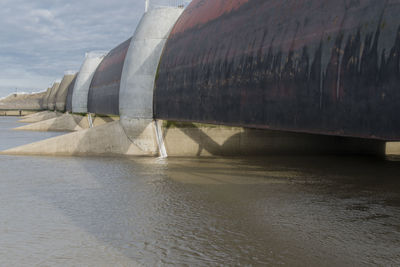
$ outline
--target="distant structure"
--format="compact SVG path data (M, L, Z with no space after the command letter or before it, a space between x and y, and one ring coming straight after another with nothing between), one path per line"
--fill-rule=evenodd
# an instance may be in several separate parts
M74 78L71 82L67 89L67 93L65 109L68 112L72 112L72 98L75 85L77 76L80 74L78 73L77 73Z
M52 87L46 99L45 98L46 104L44 105L46 105L48 110L54 110L55 106L55 97L58 89L60 85L60 82L55 82Z
M66 104L68 92L68 90L71 84L74 80L76 75L76 73L72 72L66 72L60 84L59 88L55 97L55 110L62 112L66 111Z

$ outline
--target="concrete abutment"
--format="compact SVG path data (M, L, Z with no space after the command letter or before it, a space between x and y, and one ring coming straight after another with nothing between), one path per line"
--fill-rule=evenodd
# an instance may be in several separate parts
M337 137L253 129L194 123L165 121L158 121L167 156L176 157L186 156L190 157L217 156L258 156L284 154L289 155L295 154L306 155L343 155L350 154L382 156L387 155L400 155L400 143L365 139ZM160 154L157 139L155 121L148 119L123 119L119 120L101 117L95 117L94 122L99 118L94 128L89 128L86 117L69 114L64 115L37 123L24 126L20 130L32 130L28 128L35 125L37 131L41 126L43 131L75 131L75 132L1 152L3 154L26 155L62 155L66 156L77 155L83 156L88 155L95 155L156 156Z

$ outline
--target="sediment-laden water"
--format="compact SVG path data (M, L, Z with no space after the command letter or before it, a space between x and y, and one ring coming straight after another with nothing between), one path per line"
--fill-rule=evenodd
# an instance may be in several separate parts
M164 160L153 158L47 157L0 156L0 266L53 266L57 265L122 266L145 265L231 266L238 265L252 266L271 265L309 266L356 266L366 265L395 266L400 264L400 162L371 158L339 157L309 157L221 158L171 158ZM16 132L9 130L19 125L16 118L0 118L0 150L61 134L55 133Z

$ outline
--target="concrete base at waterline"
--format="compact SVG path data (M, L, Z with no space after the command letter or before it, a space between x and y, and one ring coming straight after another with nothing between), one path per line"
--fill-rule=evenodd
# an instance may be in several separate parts
M24 123L34 123L50 119L58 117L62 115L62 113L51 111L47 111L43 113L41 111L39 114L31 116L30 117L19 120L19 122Z
M75 155L79 156L92 155L135 155L139 156L154 155L154 154L143 151L139 147L132 143L126 135L119 121L115 121L100 126L59 136L45 140L22 146L0 152L0 154L15 155L45 155L52 156L56 155L69 156Z
M42 115L49 112L50 111L45 110L43 111L35 112L31 112L26 114L22 114L21 120L24 119L30 118L33 117Z
M14 128L14 130L21 131L78 131L83 129L79 124L80 119L75 118L73 115L66 114L62 115L62 116L42 121L26 125L20 127Z
M15 128L14 130L25 131L77 131L89 128L89 124L87 116L78 115L72 114L64 114L60 116L55 118L54 118ZM118 117L101 117L95 116L97 117L93 117L93 126L96 127L113 121L118 120Z
M323 155L342 154L376 155L383 156L387 154L400 155L400 143L392 143L388 145L383 141L304 134L242 128L192 123L185 123L158 121L161 137L165 146L168 156L252 156L275 155L283 154L288 155L298 154L303 155ZM116 121L92 128L72 133L12 149L2 152L2 154L69 155L148 155L154 156L158 155L157 134L154 121L142 119L136 120L121 118L121 121Z
M400 156L400 142L387 142L386 145L385 150L386 148L386 155L389 156Z
M137 146L143 151L148 154L158 154L158 146L157 141L154 121L151 119L143 119L141 118L137 119L133 119L122 117L120 121L122 127L125 133L129 140Z
M288 155L295 154L307 155L340 154L381 155L385 155L385 143L381 141L353 138L349 138L298 133L284 132L268 130L261 130L237 127L231 127L193 123L165 122L164 120L162 129L164 141L168 156L232 156L245 155L249 156L270 155L284 154Z

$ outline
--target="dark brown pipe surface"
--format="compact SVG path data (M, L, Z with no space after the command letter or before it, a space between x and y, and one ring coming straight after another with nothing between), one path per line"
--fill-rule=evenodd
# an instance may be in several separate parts
M361 1L347 0L342 1L320 0L194 0L184 12L174 28L166 45L159 67L154 95L155 118L183 121L192 121L289 131L393 140L400 140L400 0L365 0Z

